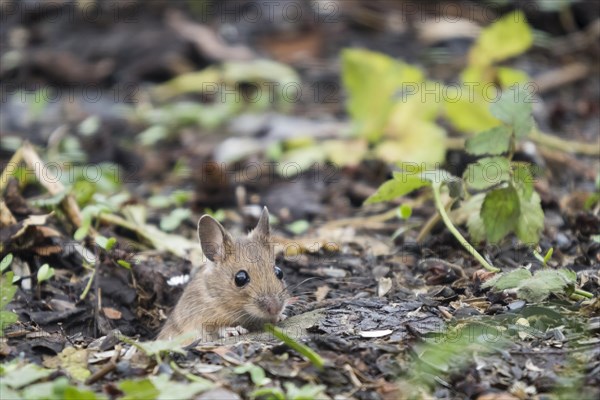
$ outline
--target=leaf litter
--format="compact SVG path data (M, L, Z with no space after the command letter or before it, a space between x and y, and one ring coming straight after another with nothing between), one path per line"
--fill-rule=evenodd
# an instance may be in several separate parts
M165 23L183 22L186 29L165 29L164 23L153 24L169 45L157 40L156 55L143 66L125 64L122 75L137 81L176 70L149 94L168 102L137 110L135 123L116 121L114 105L107 104L108 114L79 117L77 132L59 130L45 149L12 136L13 150L20 169L54 161L53 157L113 163L126 182L93 182L80 179L72 188L35 171L26 181L20 171L2 182L2 281L1 398L242 398L381 398L416 397L526 398L549 393L565 397L597 394L598 344L598 207L593 196L583 195L584 209L564 187L564 179L585 194L598 188L587 180L594 161L577 158L579 169L541 149L582 150L581 143L565 139L554 141L536 131L529 108L520 106L505 92L492 108L477 102L428 107L414 100L398 105L395 89L409 81L426 83L429 71L375 52L352 49L342 53L343 78L350 95L348 109L352 124L277 115L284 104L276 104L269 118L238 116L239 104L212 107L191 102L209 76L226 84L249 80L259 84L273 74L286 81L299 80L296 70L274 62L230 60L225 48L252 59L245 47L230 49L211 31L200 40L187 32L209 29L172 12ZM254 224L250 207L265 202L277 215L278 262L294 290L289 318L274 331L190 347L151 341L181 291L181 285L170 286L171 278L192 275L201 258L195 238L195 221L204 212L214 213L241 233ZM468 53L468 68L460 75L506 87L528 74L506 66L517 56L528 59L532 37L523 12L505 15L481 33ZM458 177L477 176L469 190L491 190L491 197L455 195L452 181L438 194L458 230L466 222L469 236L487 261L503 270L495 276L434 219L430 187L421 177L400 174L394 163L413 160L434 164L446 156L471 167L451 171ZM545 110L556 130L581 131L572 125L595 118L590 94L571 84L561 97L550 94L544 97L555 109ZM271 161L297 162L308 171L282 179L236 181L269 145ZM515 151L515 160L532 161L526 145L517 140L513 149L510 136L535 143L540 154L559 165L540 178L512 163L491 159ZM241 154L211 131L225 120L244 125L247 151ZM219 68L175 66L165 52L177 52L184 58L193 46L201 57L224 60ZM241 162L207 184L201 164L210 161L210 153ZM92 68L76 57L63 76L103 77L110 73L110 64L82 76L73 67ZM479 134L466 138L466 149L478 162L451 148L453 129ZM49 129L54 121L41 119L42 123L19 129L35 144L45 143L39 126ZM479 179L492 160L502 172L494 183ZM183 190L191 196L146 201L157 195ZM43 77L49 70L42 57L30 58ZM129 40L114 40L116 46L139 46L135 34ZM317 169L327 159L343 167L336 170ZM353 25L368 24L358 13L348 12ZM541 248L519 246L529 237ZM333 171L333 181L313 179ZM38 104L40 118L53 110ZM359 206L384 199L393 204ZM396 215L399 204L411 204L401 215ZM87 41L76 39L69 46L88 46ZM308 140L297 140L301 131L310 131ZM419 235L412 224L429 227ZM349 140L340 132L359 134ZM343 103L330 105L339 113ZM42 38L40 45L54 51ZM180 82L193 82L182 90ZM543 117L540 126L550 129Z

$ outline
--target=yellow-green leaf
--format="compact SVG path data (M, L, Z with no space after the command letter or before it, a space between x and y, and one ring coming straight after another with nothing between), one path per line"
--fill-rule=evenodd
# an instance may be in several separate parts
M489 110L489 103L473 89L466 87L461 87L460 92L455 95L449 96L444 98L444 106L446 116L453 126L460 131L468 133L474 133L490 129L498 125L501 122L493 116Z
M483 30L469 54L469 64L476 66L486 66L518 55L526 51L533 44L533 36L530 28L522 11L518 10L504 16L494 23Z
M516 84L523 84L532 81L530 77L526 72L519 70L507 67L497 67L497 76L500 83L501 87L506 88L512 86Z
M394 173L394 178L385 182L378 188L377 192L369 197L365 202L365 204L377 203L378 202L393 200L410 192L424 186L431 185L430 181L426 180L418 174L414 174Z
M377 157L387 162L400 164L411 163L417 164L419 168L433 167L444 160L446 151L446 131L441 127L433 122L423 121L415 121L412 126L412 130L402 134L395 140L386 140L377 145L374 151Z
M401 62L383 54L361 49L347 49L342 52L342 77L344 85L348 93L347 109L355 125L356 134L366 138L370 141L377 141L381 136L393 104L393 96L398 92L412 90L423 81L423 73L417 68Z
M322 142L322 145L329 160L338 166L357 166L364 157L368 150L368 142L364 139L353 139L355 140L347 139L330 139Z

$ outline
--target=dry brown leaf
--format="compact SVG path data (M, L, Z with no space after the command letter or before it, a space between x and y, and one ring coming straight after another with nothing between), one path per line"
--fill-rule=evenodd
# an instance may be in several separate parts
M21 222L22 226L14 235L12 235L11 239L17 238L24 234L26 230L29 226L37 226L44 225L49 217L54 214L52 213L41 215L32 215L27 218Z
M57 254L61 253L63 249L61 246L57 245L49 245L45 246L38 246L31 249L32 251L41 256L48 256L53 254Z
M122 315L123 314L119 311L113 308L107 307L103 307L102 310L107 318L115 320L121 319Z
M329 292L330 291L330 287L327 285L322 285L324 286L319 286L315 292L316 301L319 302L324 300Z

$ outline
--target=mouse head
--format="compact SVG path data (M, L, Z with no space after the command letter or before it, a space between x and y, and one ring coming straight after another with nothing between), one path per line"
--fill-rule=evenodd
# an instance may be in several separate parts
M232 312L238 312L235 322L245 326L250 325L260 326L266 322L276 322L284 308L288 297L283 279L283 273L280 268L275 265L275 254L270 242L269 214L266 206L262 212L257 225L245 238L234 239L219 222L207 215L201 217L198 224L198 233L203 253L210 262L205 273L206 281L206 290L214 298L221 298L231 306Z

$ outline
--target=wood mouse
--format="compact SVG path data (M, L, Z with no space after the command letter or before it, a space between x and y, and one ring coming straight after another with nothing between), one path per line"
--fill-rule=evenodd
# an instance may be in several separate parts
M158 336L158 340L169 340L181 335L189 335L193 339L209 340L246 333L250 330L261 329L264 323L275 323L285 318L283 312L289 298L281 269L275 265L275 254L270 242L269 211L264 207L257 225L246 237L234 239L217 220L208 215L203 215L198 221L198 235L203 252L207 260L191 280Z

